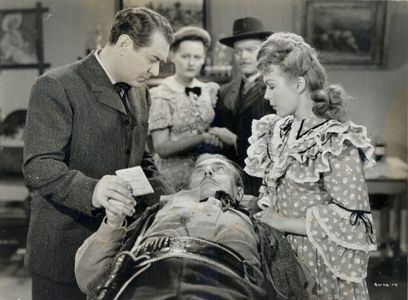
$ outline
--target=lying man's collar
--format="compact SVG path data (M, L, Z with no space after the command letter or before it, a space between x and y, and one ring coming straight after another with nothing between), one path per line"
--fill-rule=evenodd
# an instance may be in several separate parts
M233 199L231 195L230 195L224 191L220 190L217 190L215 194L214 198L221 201L222 205L222 210L225 211L229 209L233 209L238 210L249 216L249 212L245 209L241 207L239 202L237 199ZM203 199L199 200L199 202L204 202L208 200L208 198Z

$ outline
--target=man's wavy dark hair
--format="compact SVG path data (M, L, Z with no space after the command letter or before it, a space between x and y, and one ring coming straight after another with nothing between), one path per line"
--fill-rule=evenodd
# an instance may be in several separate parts
M115 44L118 40L119 36L126 33L133 41L136 48L145 47L150 44L151 35L157 31L162 33L170 45L174 39L174 33L167 19L161 15L149 9L143 7L141 8L129 8L119 11L116 15L110 32L109 41L110 44Z

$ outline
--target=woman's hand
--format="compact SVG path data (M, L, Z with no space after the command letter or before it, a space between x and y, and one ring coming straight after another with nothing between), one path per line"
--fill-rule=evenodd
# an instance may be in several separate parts
M286 232L301 235L306 235L306 230L305 219L299 218L292 218L284 217L280 215L271 209L267 209L254 214L254 218L261 221L278 230L282 232Z
M228 129L223 127L222 128L218 127L211 127L208 132L216 136L224 143L230 146L236 146L236 143L237 135L232 132Z
M254 213L254 218L263 222L276 229L280 231L286 231L286 229L284 225L285 221L286 218L281 216L277 213L271 209L267 209L263 210L255 214Z
M197 134L192 136L186 137L176 141L171 140L170 135L169 129L165 128L167 129L155 130L151 133L155 152L162 158L169 158L175 155L182 155L190 153L195 151L196 147L203 143L210 144L222 148L223 146L222 142L215 136L207 132Z
M214 135L207 132L206 132L202 134L202 135L204 142L204 143L208 144L221 148L223 147L223 144L218 137Z

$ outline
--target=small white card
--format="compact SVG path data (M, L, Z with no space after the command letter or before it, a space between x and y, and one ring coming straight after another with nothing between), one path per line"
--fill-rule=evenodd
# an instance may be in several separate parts
M155 193L143 171L141 167L137 166L138 167L135 167L124 169L117 170L115 173L120 177L129 183L132 189L132 195L134 196L138 196Z

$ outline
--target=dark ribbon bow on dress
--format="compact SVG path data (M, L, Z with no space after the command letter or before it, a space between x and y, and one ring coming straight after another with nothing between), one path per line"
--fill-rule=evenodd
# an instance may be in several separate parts
M288 140L288 136L290 131L292 127L293 119L289 119L279 126L280 132L280 137L282 141L282 144L279 156L281 156L286 146ZM268 147L267 149L269 158L270 158L269 151Z
M293 119L289 119L282 124L281 124L279 128L280 128L280 138L284 138L283 137L288 135L288 134L291 129L293 123Z
M186 87L185 90L186 95L189 96L190 91L191 92L195 94L199 97L201 94L201 87L195 87L189 88L191 87Z
M350 216L350 223L351 225L355 225L359 223L361 221L365 225L366 233L372 244L373 242L374 244L373 236L374 232L373 231L373 227L371 222L367 216L366 214L371 212L369 212L361 210L353 210Z
M367 215L367 214L371 214L371 212L362 210L352 210L345 207L339 204L334 202L334 204L335 204L343 209L347 210L347 211L351 212L350 219L349 218L350 223L352 226L357 225L361 222L364 224L366 233L371 243L374 243L373 236L374 235L372 223L371 222Z

